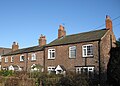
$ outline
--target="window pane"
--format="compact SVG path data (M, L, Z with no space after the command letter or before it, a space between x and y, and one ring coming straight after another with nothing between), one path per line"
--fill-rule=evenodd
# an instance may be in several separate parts
M31 60L36 60L36 54L35 53L31 55Z
M93 45L84 45L83 48L83 57L92 56L93 54Z
M87 46L87 55L93 55L93 50L92 46Z
M48 59L55 59L55 49L48 49Z
M24 56L22 54L20 57L20 61L24 61Z
M22 60L24 60L24 56L22 56Z
M14 58L12 55L11 60L12 63L14 59Z
M84 49L84 56L86 56L86 49Z
M69 57L71 58L75 58L76 56L76 46L73 46L69 48Z
M55 57L55 53L53 51L52 56L53 57Z

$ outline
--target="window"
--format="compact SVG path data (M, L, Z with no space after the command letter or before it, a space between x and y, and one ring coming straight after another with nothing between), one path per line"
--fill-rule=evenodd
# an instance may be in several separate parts
M5 57L5 62L8 62L8 57Z
M24 55L21 55L20 57L20 61L24 61L25 60Z
M48 59L55 59L55 49L48 49Z
M94 72L94 67L76 67L76 73L85 74L91 76Z
M76 46L72 46L70 47L69 48L69 58L76 58Z
M2 62L2 57L0 55L0 62Z
M93 45L91 44L87 45L83 45L82 48L83 53L83 57L86 57L93 56Z
M32 55L31 53L31 58L32 62L34 60L36 60L36 54L34 53Z
M15 61L14 60L14 57L12 55L11 57L11 62Z
M48 73L50 74L51 73L55 73L55 67L54 66L50 66L49 68L48 66Z

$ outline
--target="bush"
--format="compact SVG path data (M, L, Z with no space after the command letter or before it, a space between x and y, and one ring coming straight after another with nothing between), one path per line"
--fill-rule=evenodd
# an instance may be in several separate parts
M0 75L5 76L9 76L13 75L13 72L10 70L1 70L0 73Z
M65 77L63 77L58 81L57 86L89 86L89 80L87 76L86 75L76 74L70 74Z
M42 82L42 86L52 86L50 85L55 86L56 86L56 84L63 75L50 74L46 74L45 73L41 74L41 75L38 80Z

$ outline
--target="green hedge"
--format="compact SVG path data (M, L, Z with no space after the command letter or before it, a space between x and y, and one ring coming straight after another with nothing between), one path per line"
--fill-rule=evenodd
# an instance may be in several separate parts
M13 75L13 71L9 70L1 70L0 73L1 76L12 76Z

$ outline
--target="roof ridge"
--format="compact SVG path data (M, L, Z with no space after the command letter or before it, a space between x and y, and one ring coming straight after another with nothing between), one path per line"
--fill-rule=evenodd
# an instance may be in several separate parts
M27 53L36 51L41 50L45 47L43 46L42 46L36 45L38 46L34 46L25 48L19 49L15 51L12 51L8 53L3 55L4 56L9 55L13 55L21 53ZM33 48L33 49L32 50L32 48Z
M88 41L92 41L95 40L93 41L97 40L101 39L101 38L108 30L104 28L104 29L97 30L93 30L91 31L85 32L74 34L68 35L60 39L56 39L49 43L47 46L51 46L60 45L74 43L84 42Z
M8 48L0 47L0 49L10 49L12 48Z
M18 50L30 48L37 47L39 45L35 46L34 46L23 48L18 49Z
M72 36L80 34L88 33L97 31L106 30L108 29L103 28L105 29L93 30L85 32L82 32L74 34L67 35L64 37L71 36Z

